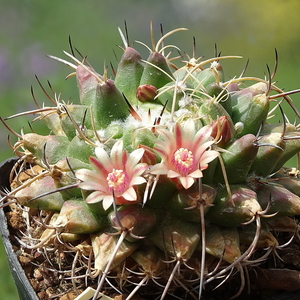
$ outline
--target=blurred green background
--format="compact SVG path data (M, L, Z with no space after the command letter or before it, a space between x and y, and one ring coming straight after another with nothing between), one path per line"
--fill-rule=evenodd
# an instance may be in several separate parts
M242 55L244 59L222 61L227 79L240 74L248 59L251 59L246 74L263 77L266 73L266 63L272 69L274 65L274 48L279 52L279 68L275 78L279 86L287 90L300 88L300 19L298 15L300 8L300 0L255 0L249 1L227 0L128 0L120 1L92 0L88 1L64 0L39 1L35 0L0 0L0 116L4 117L35 108L30 92L30 86L34 87L36 97L40 104L48 101L39 88L34 76L36 74L46 87L48 79L62 100L77 100L76 84L73 76L65 82L65 78L71 71L68 67L45 56L49 54L65 58L62 50L69 50L68 37L71 36L73 44L82 53L88 56L89 61L99 73L111 62L116 68L117 64L114 51L119 58L123 52L116 46L122 44L116 27L124 28L124 20L126 20L131 44L137 39L150 45L149 24L152 19L156 41L160 38L160 23L166 32L178 27L186 27L190 31L177 33L166 40L168 44L176 44L184 52L192 54L192 40L195 35L197 44L197 55L208 58L214 56L214 44L223 55ZM18 299L13 282L7 274L9 273L3 248L1 243L0 254L0 299L11 300ZM8 131L0 125L0 151L1 161L12 155L7 143ZM19 132L22 125L28 130L27 120L31 120L31 117L10 120L9 125ZM146 59L148 50L136 43L136 48ZM294 105L300 110L300 95L293 95ZM294 115L289 107L284 105L292 123L295 119ZM33 129L40 131L38 123L33 123ZM277 121L281 118L278 114Z

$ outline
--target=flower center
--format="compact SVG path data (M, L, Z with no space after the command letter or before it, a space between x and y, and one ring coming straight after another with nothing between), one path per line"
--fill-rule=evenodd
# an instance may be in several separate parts
M124 171L123 170L113 169L107 176L107 181L109 188L111 192L113 191L118 195L122 194L125 192L128 181L128 177Z
M181 175L185 175L185 177L194 166L194 157L193 153L189 150L185 148L181 148L177 150L174 153L173 157L172 162L175 166L177 170Z

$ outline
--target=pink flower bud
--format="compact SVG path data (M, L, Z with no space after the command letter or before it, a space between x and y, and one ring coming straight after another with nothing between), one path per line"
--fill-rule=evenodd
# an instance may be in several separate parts
M136 94L137 99L142 102L144 102L153 101L155 97L157 94L157 88L151 85L145 84L144 85L140 85L137 89Z
M211 136L218 139L216 144L220 147L224 147L232 138L234 133L233 125L232 123L227 116L222 116L215 120L212 124L212 132Z

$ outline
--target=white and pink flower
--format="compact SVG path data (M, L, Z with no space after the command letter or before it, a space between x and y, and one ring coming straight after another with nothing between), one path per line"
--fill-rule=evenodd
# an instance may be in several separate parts
M86 203L96 203L102 201L103 208L106 210L113 204L113 200L118 205L130 202L134 202L138 200L138 197L135 186L146 182L146 180L141 176L149 166L144 163L139 163L144 153L144 149L141 148L136 150L129 154L127 151L123 150L123 142L120 140L115 143L111 150L110 157L103 148L99 147L95 150L96 157L90 157L90 162L95 170L81 169L76 172L76 177L80 180L79 187L84 190L89 190L93 191L86 199Z
M196 179L203 177L202 171L208 168L208 163L215 159L218 155L218 151L210 149L215 142L211 136L212 131L211 126L202 127L199 131L196 132L194 124L192 120L188 120L183 126L178 123L174 125L174 134L167 129L157 129L160 137L156 143L154 149L162 159L162 161L151 168L150 172L155 175L163 174L172 179L186 189L187 189L194 183Z

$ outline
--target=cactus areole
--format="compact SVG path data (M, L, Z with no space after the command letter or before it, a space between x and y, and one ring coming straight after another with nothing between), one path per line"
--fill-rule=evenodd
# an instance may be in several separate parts
M17 141L10 144L18 158L8 177L9 186L2 190L1 208L5 211L19 258L39 299L81 299L88 288L92 288L92 300L105 293L107 297L119 299L249 299L265 299L263 290L268 289L269 295L300 289L298 267L293 268L293 259L286 256L296 254L286 250L299 240L298 219L300 212L300 181L298 168L285 167L287 161L294 156L299 157L300 143L299 114L290 97L295 91L285 92L273 83L278 59L277 52L273 73L268 68L267 79L234 75L226 80L221 63L224 59L236 62L239 56L217 56L205 60L197 57L171 57L172 52L165 54L174 46L165 44L169 35L186 29L180 28L167 33L153 45L148 58L143 59L136 49L131 48L120 30L123 46L120 61L111 73L107 70L100 76L80 54L76 59L71 43L71 53L65 52L69 60L49 56L73 68L71 76L75 74L80 97L76 103L66 102L40 84L50 103L40 105L36 98L37 109L2 119L3 125L17 137ZM36 120L43 122L49 127L49 134L44 136L32 130L28 134L24 128L18 133L10 128L10 119L24 114L37 114ZM291 125L281 107L281 102L286 102L294 112Z

